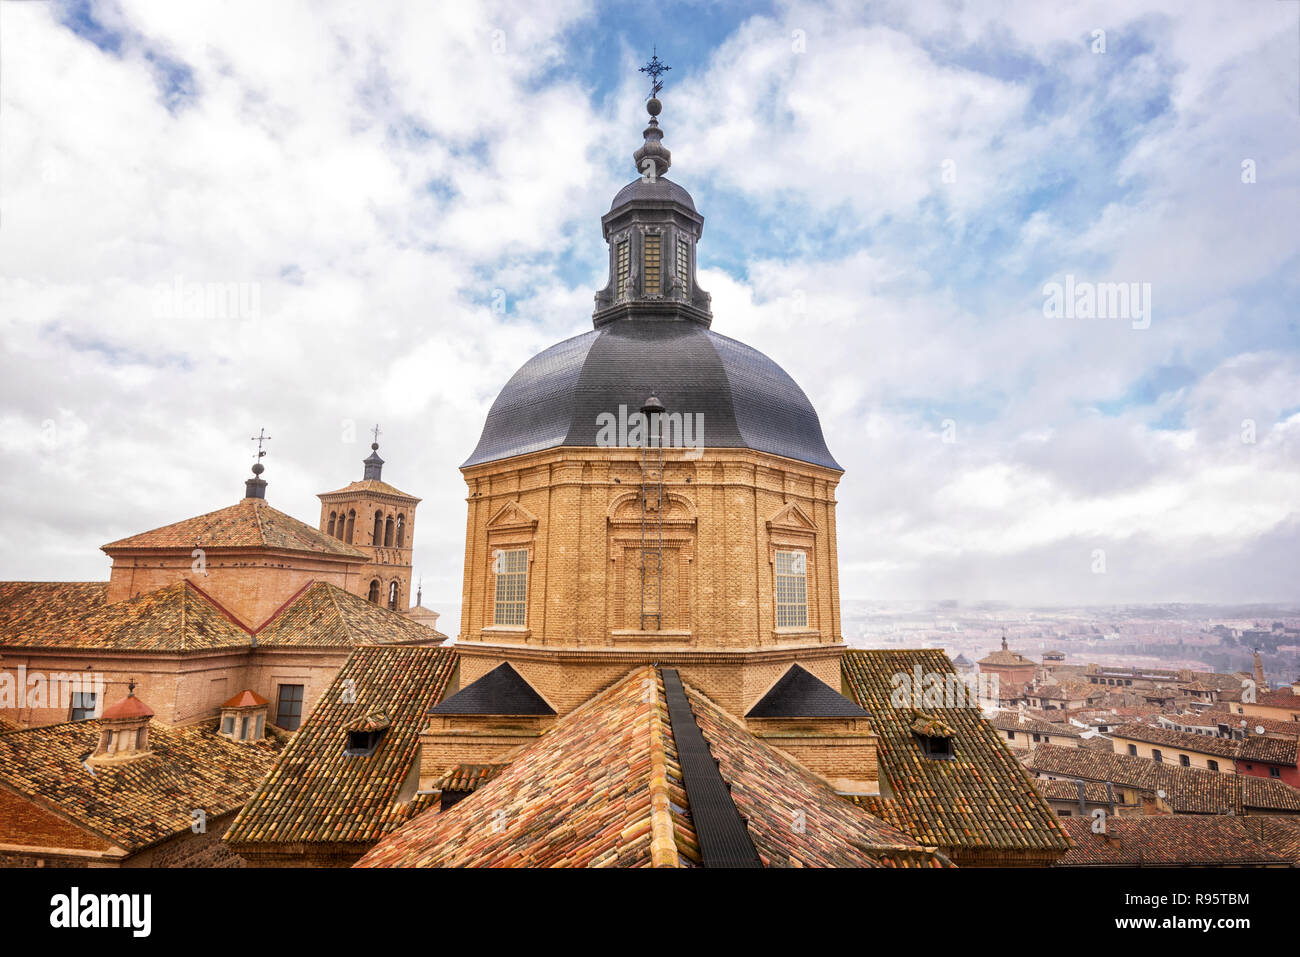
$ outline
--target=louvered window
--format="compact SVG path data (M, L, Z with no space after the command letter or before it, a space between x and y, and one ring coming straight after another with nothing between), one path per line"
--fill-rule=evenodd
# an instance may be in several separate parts
M618 243L616 247L615 262L616 273L615 282L615 296L621 296L625 294L630 265L629 242L625 240Z
M661 273L661 236L657 234L647 234L644 238L644 290L646 295L658 295L660 291Z

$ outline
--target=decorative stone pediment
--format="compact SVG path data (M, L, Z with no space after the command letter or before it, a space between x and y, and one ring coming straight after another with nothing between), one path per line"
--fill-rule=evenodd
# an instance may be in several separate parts
M817 529L816 523L812 519L797 503L788 503L777 511L766 523L769 530L778 530L811 533L816 533Z
M535 530L538 523L538 518L517 502L508 502L486 523L489 530L511 531L516 530Z

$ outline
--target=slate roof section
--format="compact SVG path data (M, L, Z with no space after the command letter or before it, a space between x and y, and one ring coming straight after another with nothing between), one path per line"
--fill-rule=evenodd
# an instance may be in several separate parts
M1046 854L1062 852L1069 846L1056 816L990 723L974 708L927 708L927 713L953 729L952 760L928 759L911 728L914 718L910 708L894 708L895 675L913 676L917 667L924 674L948 675L957 673L948 657L940 650L847 650L841 660L844 677L857 702L873 714L872 729L877 733L879 770L893 797L854 797L854 801L925 845L947 849L1001 853L1028 851Z
M677 670L668 667L660 672L665 693L671 730L677 744L682 776L700 849L702 862L705 867L756 868L763 866L718 765L701 732Z
M444 812L428 811L385 838L358 862L358 867L598 867L697 866L700 860L660 677L649 665L634 672L564 716L487 783Z
M503 663L429 710L431 714L470 714L493 715L549 716L557 713L526 680L508 663Z
M92 775L82 762L94 749L100 734L99 720L85 720L21 730L0 735L0 785L23 795L133 854L165 839L190 832L195 808L205 810L209 821L242 807L272 764L281 745L271 736L255 743L234 743L218 735L216 722L173 728L150 721L150 754L119 764L101 764Z
M372 644L355 649L224 837L238 851L239 845L316 844L323 843L368 845L431 803L424 795L400 804L398 799L418 754L419 739L427 710L443 692L456 667L456 653L450 648ZM384 712L390 723L374 754L345 755L348 726L378 711Z
M805 393L781 367L761 352L696 323L655 319L618 320L552 346L532 358L510 378L491 407L478 444L462 468L556 447L596 447L601 413L617 413L620 406L637 411L653 389L670 413L703 414L705 448L749 448L840 471L826 446L819 419Z
M1224 816L1152 815L1132 818L1109 817L1106 834L1092 834L1090 819L1077 817L1063 820L1063 824L1073 843L1071 850L1058 862L1058 866L1210 866L1289 865L1298 861L1294 850L1288 850L1286 844L1271 846L1267 834L1261 839L1261 830L1252 823L1257 819Z
M1138 756L1043 744L1025 758L1026 769L1039 774L1113 783L1119 786L1153 793L1164 790L1166 802L1175 813L1214 814L1253 812L1300 813L1300 791L1279 780L1240 774L1230 774L1152 761Z
M798 664L793 664L762 698L751 709L746 716L751 718L856 717L869 717L868 712Z
M262 499L246 498L234 505L124 538L102 546L105 552L145 549L242 548L305 552L367 561L368 555L270 506Z

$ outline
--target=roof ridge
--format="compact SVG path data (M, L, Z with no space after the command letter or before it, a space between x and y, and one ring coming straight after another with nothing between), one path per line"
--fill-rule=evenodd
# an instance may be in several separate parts
M268 545L265 528L262 522L261 513L261 508L258 502L253 502L253 509L254 517L257 523L259 536L264 547Z
M349 644L353 644L353 631L349 622L345 615L336 595L332 589L327 588L326 593L337 614L340 624L345 633L346 638Z
M670 725L677 748L678 760L704 867L763 867L747 823L736 806L710 747L702 732L677 670L663 667L662 674Z
M650 773L651 855L653 867L682 867L676 841L668 782L668 774L664 735L673 733L665 715L666 704L661 693L662 677L658 666L650 666L651 677L644 680L650 705Z

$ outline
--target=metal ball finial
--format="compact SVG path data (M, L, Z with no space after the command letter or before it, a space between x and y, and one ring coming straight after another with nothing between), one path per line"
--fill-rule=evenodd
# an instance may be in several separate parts
M662 111L662 102L656 97L651 97L646 104L646 108L649 115L656 118Z

